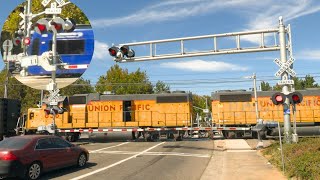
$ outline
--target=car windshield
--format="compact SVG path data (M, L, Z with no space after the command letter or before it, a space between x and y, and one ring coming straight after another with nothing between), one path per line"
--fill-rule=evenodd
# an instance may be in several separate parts
M2 141L0 141L0 148L13 149L21 149L30 142L31 142L31 139L23 138L7 138Z

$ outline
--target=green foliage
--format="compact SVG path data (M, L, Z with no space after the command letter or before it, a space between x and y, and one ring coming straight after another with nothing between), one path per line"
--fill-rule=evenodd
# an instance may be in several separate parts
M7 89L8 91L8 98L13 99L17 99L21 101L22 110L21 111L22 113L26 113L28 108L32 107L36 107L37 102L40 101L40 90L36 90L24 85L17 80L16 78L12 77L9 78ZM7 73L6 69L3 69L0 73L0 95L4 95L5 84Z
M268 82L266 82L262 81L261 84L261 90L264 91L271 91L272 89L272 88Z
M158 93L163 92L170 91L170 86L166 84L162 81L157 81L157 82L153 90L154 90L154 93Z
M291 178L291 177L295 177L303 179L320 179L320 138L305 138L300 140L297 144L283 144L283 150L285 163L286 175ZM264 150L263 153L265 156L270 157L270 162L280 168L282 167L281 162L281 154L279 150L279 143L276 143Z
M141 72L139 68L136 72L129 73L127 69L123 69L117 64L113 66L107 71L107 72L105 76L100 76L97 84L95 88L97 92L102 93L105 91L110 91L115 93L116 94L149 94L153 93L153 87L147 76L146 72Z
M302 90L308 88L316 88L320 86L314 82L316 82L314 78L310 75L306 75L304 79L300 78L300 79L296 77L293 78L295 85L295 89L298 90Z
M319 88L319 86L316 82L314 78L310 75L307 75L303 78L299 78L295 77L293 78L294 82L295 91L296 90L303 90L307 88ZM261 90L264 91L274 90L275 91L281 91L283 87L277 84L271 88L268 82L261 81Z
M193 106L197 107L198 108L194 108L193 115L193 119L196 119L196 115L199 114L200 116L205 117L206 115L203 111L202 109L207 109L206 108L206 100L207 98L209 112L211 108L210 100L210 96L202 96L194 94L193 93L192 99L193 97L192 102ZM199 109L200 107L201 109Z
M81 77L76 81L70 85L60 90L60 94L63 95L68 96L76 94L83 94L90 93L94 92L94 88L90 85L90 81L88 80L86 80Z

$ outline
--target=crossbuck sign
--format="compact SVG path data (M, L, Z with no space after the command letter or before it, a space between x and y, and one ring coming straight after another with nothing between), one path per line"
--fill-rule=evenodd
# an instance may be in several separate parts
M293 58L290 58L287 62L283 63L278 59L275 59L274 61L280 68L275 74L275 76L279 77L285 72L286 72L293 77L297 76L296 75L296 74L292 68L291 70L290 66L293 64L294 60Z
M285 72L287 72L291 77L295 77L296 75L295 71L289 67L293 64L294 60L293 58L290 58L287 62L283 63L278 59L275 59L274 61L280 68L275 74L275 76L280 77L281 77L281 75ZM280 81L277 83L280 85L290 84L294 84L294 81L292 80L284 79Z
M57 4L59 4L59 6L63 6L65 3L65 1L63 0L55 0L56 1L51 3L51 7L50 8L46 8L45 10L45 14L61 14L61 8L59 8L58 9ZM44 6L45 7L52 1L54 0L44 0L42 2L43 7Z

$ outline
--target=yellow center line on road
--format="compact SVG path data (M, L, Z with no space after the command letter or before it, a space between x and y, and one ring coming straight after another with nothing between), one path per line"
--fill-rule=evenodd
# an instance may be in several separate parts
M149 148L141 152L127 158L110 165L103 168L98 169L89 173L76 177L70 180L77 180L82 179L84 178L100 172L108 169L120 164L129 160L137 157L138 156L143 154L165 143L166 142L161 142L163 143L156 144L156 145Z
M93 153L103 150L112 148L124 145L129 143L130 142L126 142L113 146L108 147L95 150L89 151L89 153Z

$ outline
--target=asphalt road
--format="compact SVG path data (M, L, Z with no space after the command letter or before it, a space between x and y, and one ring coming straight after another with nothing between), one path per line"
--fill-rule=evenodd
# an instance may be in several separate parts
M213 150L213 141L208 140L206 141L182 141L176 142L172 141L160 142L125 142L103 143L93 143L82 145L90 151L90 159L86 168L82 169L74 168L68 168L44 174L41 179L46 179L63 180L67 179L78 180L78 179L91 180L98 179L96 180L107 179L117 180L124 179L132 180L149 179L183 179L198 180L200 179L210 160Z

